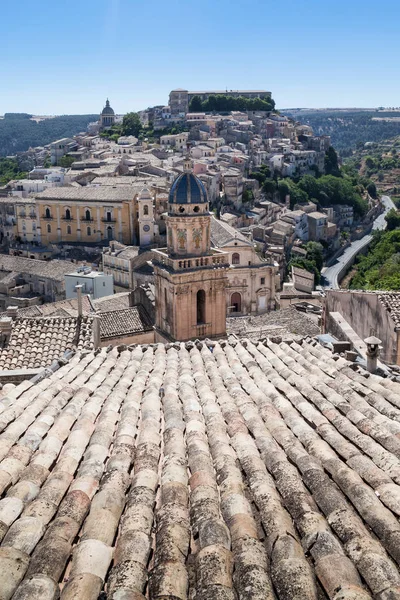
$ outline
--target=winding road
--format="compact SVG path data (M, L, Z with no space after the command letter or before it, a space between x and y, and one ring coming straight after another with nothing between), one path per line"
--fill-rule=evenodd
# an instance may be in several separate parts
M368 234L359 240L354 241L337 260L331 267L325 267L322 271L324 282L323 284L325 288L338 289L339 287L339 282L338 278L343 268L351 265L356 255L366 246L372 241L372 235ZM386 225L385 216L390 209L395 208L395 205L389 196L382 196L382 202L385 207L385 211L376 218L373 225L373 230L385 229Z

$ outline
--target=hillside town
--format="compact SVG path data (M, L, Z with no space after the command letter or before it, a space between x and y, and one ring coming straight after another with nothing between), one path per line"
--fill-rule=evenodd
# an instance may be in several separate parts
M98 119L86 131L16 155L12 159L31 166L26 177L9 180L0 191L0 598L6 600L294 600L397 599L400 587L399 516L400 292L339 289L338 284L360 252L366 251L375 231L385 229L387 211L395 211L392 200L358 177L345 176L329 137L276 112L270 92L265 90L195 91L172 89L167 105L118 116L107 99Z
M89 337L94 346L225 337L229 335L259 337L260 332L289 336L324 332L329 322L325 289L322 284L322 264L331 264L356 240L364 238L386 206L364 191L365 213L357 213L355 205L339 203L323 204L315 199L299 200L290 187L269 189L264 180L268 171L271 183L324 175L333 151L328 135L315 135L311 128L279 114L268 90L195 91L176 89L170 92L168 105L150 108L133 115L141 127L161 132L152 137L115 134L126 117L117 115L107 99L97 122L90 123L87 131L17 155L16 159L35 163L25 179L11 180L0 189L0 304L5 348L9 341L25 318L37 318L46 330L45 318L66 317L75 321L73 338L79 348L79 319L88 319ZM193 112L193 106L207 107L209 102L232 103L233 107L246 106L252 110ZM40 354L35 353L25 366L41 368ZM24 366L24 360L15 356L9 364ZM311 253L317 261L309 268ZM396 353L389 362L399 364Z

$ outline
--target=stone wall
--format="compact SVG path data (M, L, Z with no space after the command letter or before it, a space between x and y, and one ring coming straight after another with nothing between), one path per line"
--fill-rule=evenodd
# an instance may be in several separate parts
M363 339L373 334L382 340L381 360L390 364L400 364L400 357L398 351L398 332L395 331L395 326L389 314L379 300L377 293L361 291L328 290L326 297L326 315L327 331L331 332L329 328L332 324L329 315L333 312L339 312L360 337Z

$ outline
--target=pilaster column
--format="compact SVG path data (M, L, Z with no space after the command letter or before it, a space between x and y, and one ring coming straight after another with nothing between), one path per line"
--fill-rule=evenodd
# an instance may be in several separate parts
M60 216L60 207L58 203L57 203L56 207L57 221L57 230L58 240L61 241L61 235Z
M122 221L122 210L120 205L118 208L118 238L121 243L123 240Z
M98 241L101 241L102 237L102 228L100 214L100 209L99 205L96 209L97 215L97 237Z
M80 241L81 239L81 232L80 213L80 208L78 204L76 207L77 226L77 230L76 232L77 236L77 240L75 241Z

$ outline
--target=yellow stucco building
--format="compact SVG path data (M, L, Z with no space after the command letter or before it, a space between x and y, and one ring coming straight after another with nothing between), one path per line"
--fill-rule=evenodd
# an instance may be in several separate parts
M135 198L137 190L134 186L119 186L114 187L106 186L77 188L73 187L62 187L50 188L36 196L36 226L38 241L45 245L58 242L98 243L104 240L117 240L125 244L133 244L136 218L136 203Z

